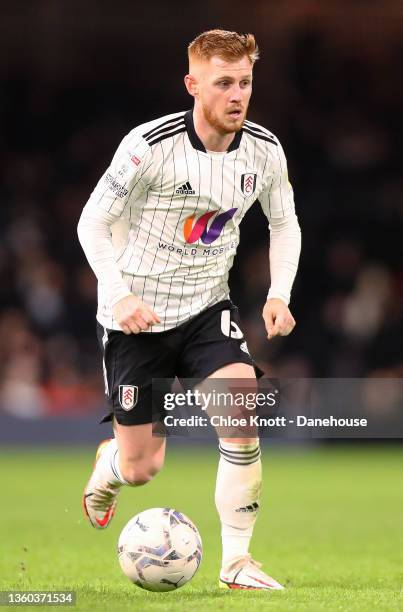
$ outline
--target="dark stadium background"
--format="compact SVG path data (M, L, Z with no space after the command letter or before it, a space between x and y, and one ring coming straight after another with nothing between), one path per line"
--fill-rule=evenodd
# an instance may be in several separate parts
M186 44L202 31L215 27L255 33L262 57L256 66L254 92L248 117L274 131L285 147L303 235L302 259L290 306L298 324L290 338L266 341L261 313L269 283L268 229L257 203L243 223L239 250L231 281L233 300L239 304L250 349L267 374L278 377L403 377L403 280L402 257L403 213L401 160L403 156L401 67L403 48L403 4L392 1L257 1L247 3L209 0L198 3L163 2L41 0L2 2L0 25L1 188L0 229L0 441L84 441L101 437L96 417L102 413L103 397L100 356L95 340L95 281L77 240L76 225L82 208L122 137L136 124L192 106L182 81L187 68Z

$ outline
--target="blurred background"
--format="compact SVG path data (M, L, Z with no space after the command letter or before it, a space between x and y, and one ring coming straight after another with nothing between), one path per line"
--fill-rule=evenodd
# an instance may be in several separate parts
M302 256L290 306L298 325L290 337L267 342L261 312L269 285L268 227L257 202L242 224L240 246L231 279L232 298L240 307L250 350L270 377L403 377L403 196L403 150L401 65L403 54L403 6L402 2L285 0L237 2L207 0L194 5L156 0L145 4L128 0L72 3L59 0L1 2L0 39L1 178L0 269L0 441L11 441L16 431L31 441L44 437L43 417L50 417L60 434L60 418L64 422L63 436L80 441L101 435L96 422L104 411L101 358L95 339L96 283L78 242L76 228L81 210L123 136L136 125L163 115L192 107L182 78L187 70L186 45L202 31L216 27L255 34L262 58L256 65L254 92L248 117L276 133L286 151L303 238ZM34 424L22 434L20 424L23 418Z

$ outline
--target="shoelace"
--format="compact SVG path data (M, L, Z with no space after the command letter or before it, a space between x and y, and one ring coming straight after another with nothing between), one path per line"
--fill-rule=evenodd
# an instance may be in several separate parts
M92 507L96 510L103 511L107 511L112 504L117 494L119 487L111 485L102 489L98 488L94 489L93 495L91 498L91 503Z

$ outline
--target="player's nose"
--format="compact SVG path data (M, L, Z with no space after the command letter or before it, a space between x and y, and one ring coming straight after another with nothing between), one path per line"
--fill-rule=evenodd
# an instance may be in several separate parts
M234 85L232 89L231 88L230 102L233 103L239 103L242 99L242 91L239 85Z

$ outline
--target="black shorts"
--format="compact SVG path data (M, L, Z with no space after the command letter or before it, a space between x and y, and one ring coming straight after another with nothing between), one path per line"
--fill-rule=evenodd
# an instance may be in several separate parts
M196 379L202 381L218 369L232 363L244 363L254 366L257 378L263 374L249 355L245 339L241 330L238 309L228 299L209 308L177 327L164 332L145 332L127 335L120 331L104 329L98 322L97 330L98 339L103 352L104 366L105 389L112 411L102 419L100 423L112 420L113 414L119 424L126 425L143 424L153 422L152 397L152 378L179 379Z

